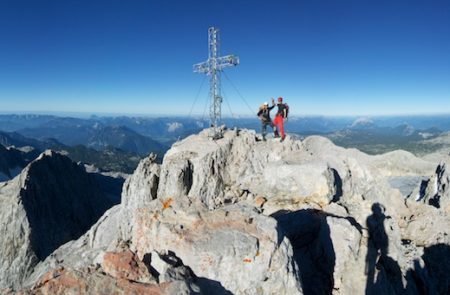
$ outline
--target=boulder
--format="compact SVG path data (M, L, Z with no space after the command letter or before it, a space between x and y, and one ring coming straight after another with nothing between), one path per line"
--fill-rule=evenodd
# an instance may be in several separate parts
M143 208L138 212L137 223L134 227L132 245L139 257L143 257L147 253L173 251L182 260L183 264L189 266L197 276L220 282L223 287L234 294L301 294L301 289L298 278L298 271L295 263L292 258L292 250L289 240L279 232L277 223L274 219L258 213L254 207L241 205L229 205L210 212L203 204L195 203L190 204L179 199L175 199L169 205L163 200L155 200L149 207Z

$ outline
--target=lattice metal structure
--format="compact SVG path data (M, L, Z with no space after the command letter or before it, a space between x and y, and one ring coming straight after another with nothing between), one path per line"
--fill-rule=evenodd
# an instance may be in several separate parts
M222 131L220 130L219 125L221 121L221 105L222 101L221 90L221 72L224 68L239 65L239 58L234 55L229 55L220 57L219 50L220 45L219 34L219 29L212 27L208 28L208 34L209 56L207 61L193 65L194 72L206 74L210 76L210 122L212 129L210 136L214 139L218 139L223 137Z

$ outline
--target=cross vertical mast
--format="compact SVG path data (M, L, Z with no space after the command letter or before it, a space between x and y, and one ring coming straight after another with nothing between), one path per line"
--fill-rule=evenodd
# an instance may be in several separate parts
M211 99L210 110L210 118L211 124L214 130L213 133L214 133L213 138L220 137L222 136L219 133L218 127L221 120L221 105L222 101L221 92L221 83L220 70L217 69L217 60L219 49L218 31L214 28L209 28L208 32L209 46L209 60L211 61L210 84L210 95Z
M226 67L239 65L239 57L232 55L230 55L219 57L219 46L220 48L219 31L217 28L211 27L208 30L208 34L209 56L207 61L193 65L194 72L204 73L210 76L210 100L211 98L210 107L210 123L212 128L212 132L210 136L214 139L218 139L223 136L219 127L221 119L221 105L222 101L221 90L221 71Z

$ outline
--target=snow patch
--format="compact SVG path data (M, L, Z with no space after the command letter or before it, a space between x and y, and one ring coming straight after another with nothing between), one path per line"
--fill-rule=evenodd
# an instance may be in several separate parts
M424 132L419 132L419 137L420 135L423 139L427 139L433 136L433 135L432 133Z
M182 128L183 126L184 125L178 122L173 122L171 123L167 123L168 128L168 132L174 132L178 129Z
M357 118L351 125L351 127L366 126L368 126L374 124L374 121L368 117L359 117L361 118Z

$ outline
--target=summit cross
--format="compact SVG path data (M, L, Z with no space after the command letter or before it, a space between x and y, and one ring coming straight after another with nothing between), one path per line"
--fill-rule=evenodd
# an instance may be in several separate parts
M207 61L193 65L194 72L206 74L210 76L210 93L209 91L210 99L210 124L212 128L210 136L215 140L223 137L222 131L220 130L219 126L221 119L221 105L222 101L221 90L221 72L224 68L239 65L239 58L234 55L230 55L219 57L219 47L220 43L219 36L219 29L212 27L208 28L208 34L209 56Z

